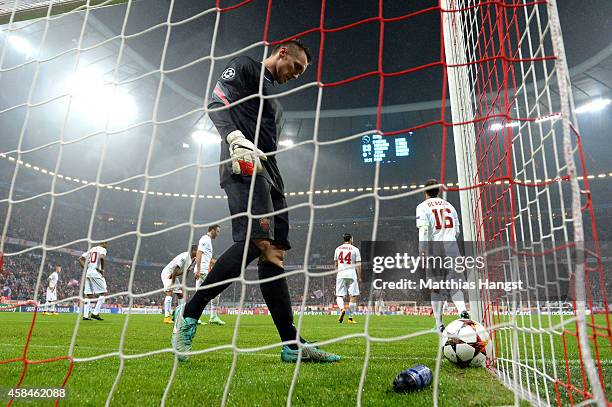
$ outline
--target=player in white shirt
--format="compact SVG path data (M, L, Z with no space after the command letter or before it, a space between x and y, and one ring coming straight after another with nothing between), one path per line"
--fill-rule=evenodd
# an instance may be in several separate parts
M194 276L196 280L196 288L199 288L203 283L214 263L212 240L218 236L220 232L220 225L213 225L208 227L208 232L200 238L196 257L196 263ZM209 323L219 325L225 325L225 322L218 317L216 310L219 304L220 298L220 294L210 301L210 314ZM198 324L202 324L202 321L198 320Z
M349 294L348 323L355 324L353 316L356 310L357 303L359 292L358 281L361 281L361 258L359 249L353 245L353 238L351 234L346 233L343 237L344 243L335 249L334 257L335 261L335 267L337 271L336 286L336 298L340 313L338 320L339 324L343 322L346 313L344 299Z
M419 252L421 256L460 256L457 240L460 234L460 226L457 212L451 204L438 196L440 192L440 186L435 186L424 191L425 199L416 209L416 225L419 230ZM437 289L430 292L432 309L436 322L436 328L443 332L444 326L442 319L442 306L445 295ZM426 268L426 278L436 281L446 281L452 279L465 279L462 275L455 276L455 270ZM459 290L454 290L449 293L451 298L462 318L470 319L466 309L463 292ZM437 180L431 179L425 183L425 187L439 184Z
M57 315L57 314L54 302L57 301L57 290L59 279L59 275L62 270L61 266L57 265L56 264L54 272L47 277L48 285L46 293L46 302L44 306L44 310L43 315Z
M107 293L107 286L105 278L105 259L107 252L107 242L103 242L99 245L91 248L79 257L79 263L86 274L84 288L84 294L86 298L83 311L83 320L103 320L99 315ZM97 301L93 311L90 312L91 306L90 300L97 297Z
M192 245L189 252L185 252L181 253L172 259L164 268L161 273L161 279L163 284L165 296L164 305L164 318L163 323L170 324L174 324L171 316L173 293L177 296L180 304L185 302L181 285L180 275L187 273L188 269L193 265L198 247L197 245Z

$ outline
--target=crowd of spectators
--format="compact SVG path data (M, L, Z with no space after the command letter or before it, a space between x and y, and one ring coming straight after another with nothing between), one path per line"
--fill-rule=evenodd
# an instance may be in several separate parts
M324 224L315 225L308 258L307 269L310 275L307 291L304 295L305 272L304 265L304 242L306 238L306 227L294 227L291 234L294 250L289 251L285 264L288 270L302 270L288 278L292 300L297 304L301 304L305 295L307 304L334 304L335 275L329 273L334 266L333 251L341 242L337 235L339 226ZM59 299L79 296L79 284L67 284L72 281L80 283L83 274L78 264L78 255L53 251L46 251L43 267L41 271L42 249L34 249L21 254L4 256L4 266L0 275L0 294L11 299L25 300L33 298L33 291L40 273L38 301L44 301L44 291L46 287L46 279L56 265L62 265L62 272L58 289ZM162 298L160 277L161 267L137 265L134 270L132 292L138 295L134 299L134 303L141 305L159 305ZM106 262L106 271L108 287L111 294L127 291L132 268L130 264L111 261ZM263 303L258 284L246 284L245 303L254 304ZM224 301L231 304L236 304L240 301L241 289L240 283L230 287L224 295ZM350 230L355 234L357 246L359 234L366 235L371 225L352 225L343 230ZM5 247L5 253L12 253L29 249L26 247L8 243ZM254 262L246 273L245 279L257 280L256 266ZM108 301L114 303L126 303L129 297L124 295ZM118 257L115 253L115 245L109 245L108 255ZM215 242L215 249L219 254L224 248L219 242ZM191 274L187 279L187 285L195 285ZM159 291L149 295L139 296L153 291ZM124 259L131 259L126 254ZM174 255L170 254L166 258L170 258Z
M191 230L189 226L175 227L187 219L159 219L146 211L140 223L140 230L144 233L153 231L157 234L137 237L139 224L137 216L125 216L97 211L92 216L92 208L55 201L51 210L51 200L44 197L11 205L7 236L53 247L61 246L83 251L88 248L87 238L96 241L109 240L109 257L132 260L138 243L137 261L164 264L177 254L187 249L193 231L192 243L196 243L205 228ZM340 244L343 233L348 232L353 234L356 242L372 239L373 217L369 210L361 208L355 218L347 218L343 211L328 214L329 221L321 219L317 214L308 252L309 264L331 264L334 248ZM388 218L381 214L378 225L376 240L416 239L413 210L406 212L398 202L399 208L406 216ZM285 258L289 264L303 264L309 227L308 220L291 213L290 239L293 246ZM215 243L215 249L219 251L231 244L231 234L229 221L222 224L222 233ZM7 221L7 203L3 201L0 205L0 225L4 226ZM398 211L388 211L394 214Z
M46 207L33 204L15 205L12 210L7 236L40 244L45 239L46 246L65 245L64 249L73 249L71 253L55 250L43 251L39 248L32 248L23 243L6 243L4 247L3 266L0 270L0 296L16 300L28 300L34 298L34 289L39 280L39 301L43 301L47 278L55 265L61 265L63 269L58 288L59 299L79 296L82 271L78 264L78 254L87 249L87 242L83 240L89 230L90 214L84 208L70 207L55 211L45 236ZM341 243L341 235L346 232L352 233L357 246L372 238L373 222L357 220L351 222L331 220L325 222L319 221L313 224L308 251L306 245L310 228L307 222L297 220L291 224L290 238L293 248L287 252L285 262L287 270L309 270L308 290L304 293L305 273L289 276L289 287L294 304L301 304L305 297L307 305L312 304L332 305L334 301L335 279L334 274L319 275L334 268L333 250ZM133 300L137 305L159 305L162 299L160 275L161 268L177 254L185 250L188 244L189 228L164 231L164 233L141 240L132 279L132 292L136 295ZM111 240L108 250L107 281L110 293L114 294L128 291L137 238L133 235ZM413 217L380 218L377 228L377 240L417 241ZM92 237L99 239L135 231L136 219L106 214L95 215ZM609 240L612 227L612 210L599 210L597 220L601 241ZM264 304L257 284L246 284L244 303L249 304ZM229 304L239 304L241 293L241 284L235 284L223 293L223 300ZM217 256L231 243L231 233L226 228L214 243ZM111 303L128 304L129 295L121 295L110 299ZM256 268L253 264L246 273L246 280L257 280ZM408 293L396 293L394 300L403 301L412 299ZM368 284L362 284L361 297L366 301L369 293ZM4 225L7 210L0 210L0 225ZM193 277L189 276L186 284L193 286ZM170 227L173 222L167 221L162 227ZM606 292L612 292L612 287L606 287ZM588 234L591 225L585 224Z
M58 299L65 299L78 296L82 273L77 261L77 257L62 253L48 252L41 271L42 255L37 252L28 252L22 254L4 257L4 263L0 276L0 296L14 300L31 300L34 296L34 289L40 274L38 300L44 302L47 277L53 272L55 265L62 265L62 270L58 287ZM162 299L160 273L160 269L152 267L136 267L131 289L134 294L134 303L140 305L159 305ZM335 275L318 275L320 271L326 271L317 266L313 266L308 269L312 272L306 297L307 303L334 303ZM126 292L132 267L107 261L106 268L107 283L110 294ZM295 303L301 303L304 296L305 273L301 271L288 277L291 296ZM257 284L246 284L245 303L260 304L264 302ZM223 294L224 301L230 304L239 304L241 293L241 284L237 283ZM252 281L257 279L256 267L250 267L246 272L245 278ZM127 304L128 295L122 295L109 300L110 303ZM190 273L186 280L187 286L194 287L193 277ZM18 249L12 245L6 249Z

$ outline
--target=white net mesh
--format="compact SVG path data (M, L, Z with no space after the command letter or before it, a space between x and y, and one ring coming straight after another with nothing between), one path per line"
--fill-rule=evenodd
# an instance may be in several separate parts
M383 121L393 122L395 114L410 118L410 130L442 125L444 150L452 131L458 183L446 178L446 153L441 153L441 181L450 191L459 186L464 240L478 242L480 250L490 250L497 244L510 244L491 258L487 277L503 281L524 280L526 288L509 296L485 289L469 298L474 316L494 330L495 349L488 366L521 398L544 404L576 403L591 397L604 404L601 361L590 352L586 315L583 266L575 264L569 244L583 240L579 176L585 176L583 168L575 169L580 153L576 129L572 133L571 96L555 4L551 1L478 2L445 0L438 7L416 10L397 18L384 18L382 1L374 20L380 23L374 34L381 42L377 62L370 73L334 81L323 81L325 30L325 6L320 10L319 47L313 80L271 96L262 95L263 75L258 94L248 97L264 100L311 92L314 111L286 113L282 131L312 134L306 141L279 151L312 150L305 183L287 191L290 211L305 214L292 231L300 247L294 265L286 270L298 298L296 327L301 334L312 291L320 291L323 297L333 285L334 270L321 266L313 255L317 233L337 233L332 226L327 231L319 213L368 202L368 215L361 220L346 214L346 223L363 222L372 241L381 237L380 225L391 231L398 219L382 211L381 205L422 194L419 184L382 185L380 162L374 165L369 184L335 187L325 179L334 149L362 137L383 134ZM222 16L249 1L223 9L217 3L193 13L177 12L175 0L165 4L165 18L145 24L130 17L148 10L141 1L108 8L74 1L77 10L57 15L49 2L0 2L0 15L9 19L1 32L0 83L10 96L1 98L2 122L11 122L0 151L1 164L10 176L3 178L3 226L0 250L7 259L36 254L32 299L38 303L51 257L72 256L103 240L110 241L109 260L118 270L108 301L124 302L124 314L118 348L87 357L74 357L82 321L77 317L66 357L76 365L115 357L120 361L106 399L107 406L114 399L129 361L174 352L170 347L135 353L126 347L132 312L147 299L163 292L142 282L154 278L171 253L158 248L173 239L183 251L196 241L208 224L229 222L230 218L210 202L224 203L225 195L216 187L218 159L211 159L204 147L190 148L189 158L176 164L166 141L194 125L206 137L212 137L205 104L217 74L231 57L253 51L261 61L269 52L270 4L264 5L263 40L217 49L219 36L231 37L231 30L220 29ZM384 25L433 12L439 14L444 51L439 62L391 72L383 65ZM446 81L441 103L383 109L384 81L443 64ZM254 300L253 287L259 283L244 264L230 299L237 316L230 343L192 352L195 356L230 349L233 357L225 378L220 404L228 404L240 355L278 349L278 342L250 348L239 344L243 310ZM370 75L380 82L374 110L343 112L323 109L323 93ZM363 330L319 342L323 346L357 338L365 343L355 400L360 406L375 344L403 341L429 333L423 330L390 337L370 334L371 314L365 313ZM188 51L173 43L175 31L202 30L206 52L194 59L179 57ZM349 125L348 136L340 137L334 120L360 120L373 122L365 132ZM287 405L293 404L302 366L298 360L288 385ZM160 399L164 405L174 385L179 364L176 358ZM441 352L436 357L433 401L438 404ZM47 12L43 19L17 22L30 8ZM124 219L103 209L119 200L124 206ZM561 309L572 302L569 314L556 317L542 309ZM58 303L67 304L84 298L75 290ZM192 73L202 78L198 91L188 88ZM552 249L553 263L535 264ZM155 57L144 58L133 49L147 48ZM446 118L446 85L450 99L451 121ZM563 295L572 276L576 293ZM68 232L60 228L67 218L74 226ZM579 354L566 351L572 344L581 345ZM391 303L413 303L412 299L393 298ZM333 32L346 30L349 26L333 26ZM511 248L528 254L517 257ZM249 224L258 218L249 213ZM194 292L188 282L183 289Z

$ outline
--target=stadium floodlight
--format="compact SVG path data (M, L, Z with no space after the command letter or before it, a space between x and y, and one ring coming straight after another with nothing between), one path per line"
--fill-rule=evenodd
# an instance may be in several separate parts
M197 129L192 132L191 138L197 143L201 145L211 145L218 144L222 141L220 135L210 130L205 130Z
M121 123L125 123L135 117L137 110L136 104L132 97L123 90L104 80L102 76L95 71L88 70L86 71L80 71L68 77L66 81L66 88L69 94L73 96L73 107L84 117L91 117L105 120L110 115L111 120Z
M495 123L490 126L490 130L493 131L498 131L502 129L502 128L517 127L521 124L520 123L516 121L512 122L506 123L502 125L501 123Z
M279 142L279 146L286 147L292 147L294 146L294 142L291 140L282 140Z
M196 124L194 130L191 135L193 140L200 145L211 145L220 144L222 140L212 121L208 115L203 115Z
M594 112L598 112L602 110L611 103L611 99L607 98L598 98L575 109L576 113L580 114L585 113Z
M33 51L31 44L27 40L22 37L15 35L9 35L7 39L8 43L17 51L23 54L27 59L32 55Z

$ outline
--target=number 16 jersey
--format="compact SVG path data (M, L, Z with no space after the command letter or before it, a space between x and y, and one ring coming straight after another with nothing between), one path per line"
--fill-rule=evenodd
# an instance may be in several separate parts
M435 197L427 199L416 207L416 224L417 228L427 226L429 230L429 237L428 241L456 241L456 237L459 233L459 221L457 213L454 207L450 203L443 199Z

